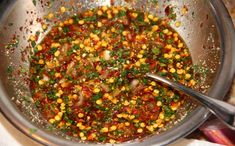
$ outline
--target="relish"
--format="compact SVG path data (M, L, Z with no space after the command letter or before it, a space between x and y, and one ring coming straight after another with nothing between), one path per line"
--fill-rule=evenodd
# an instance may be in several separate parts
M106 143L118 143L141 138L154 133L165 126L169 122L175 120L177 111L184 103L186 96L144 76L148 72L152 72L176 81L188 86L193 86L195 82L192 77L192 60L188 48L177 32L172 29L165 20L161 20L156 16L133 9L129 9L124 7L109 7L103 6L101 7L76 14L69 18L54 25L49 32L44 38L40 44L35 45L34 54L31 58L30 69L31 77L30 81L31 90L35 104L39 109L43 115L49 122L69 135L77 137L83 141L99 142Z

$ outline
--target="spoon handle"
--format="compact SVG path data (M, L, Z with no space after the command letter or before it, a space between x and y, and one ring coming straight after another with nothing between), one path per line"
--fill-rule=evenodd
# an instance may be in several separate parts
M148 73L147 72L146 76L156 80L164 83L173 88L183 92L193 97L202 104L210 110L208 111L210 111L223 122L230 128L234 130L235 130L235 106L232 106L232 105L222 101L209 97L191 89L185 86L175 82L171 81L167 79L154 74Z

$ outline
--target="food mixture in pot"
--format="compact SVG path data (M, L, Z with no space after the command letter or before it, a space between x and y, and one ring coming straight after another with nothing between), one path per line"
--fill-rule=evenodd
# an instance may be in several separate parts
M104 6L96 9L90 10L77 14L66 20L54 25L49 32L44 38L40 44L36 45L34 53L31 57L31 65L30 69L31 77L30 81L31 90L35 103L43 115L49 122L69 135L77 137L83 141L99 142L106 143L118 143L141 138L154 133L176 118L177 109L184 105L186 96L144 76L148 72L152 72L179 82L190 87L195 85L193 78L192 61L187 47L177 32L176 32L169 26L167 21L159 19L158 17L136 10L123 7L108 7Z

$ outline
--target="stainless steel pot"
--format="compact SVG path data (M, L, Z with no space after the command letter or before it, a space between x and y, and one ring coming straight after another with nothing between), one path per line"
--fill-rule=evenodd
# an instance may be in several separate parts
M36 17L42 17L49 12L57 10L62 5L72 8L76 11L82 11L86 9L93 8L102 5L123 5L143 10L160 16L165 17L164 9L169 5L174 6L177 13L177 21L182 21L182 26L177 29L172 21L172 27L176 29L189 47L193 60L193 64L201 64L209 68L209 72L203 79L200 85L201 89L205 89L209 96L216 98L223 99L229 88L233 78L235 70L235 31L230 17L221 0L181 0L167 1L159 0L157 7L154 0L130 0L126 1L120 0L115 1L111 0L98 0L94 1L84 0L69 0L63 1L61 0L55 1L51 7L47 7L49 0L35 1L27 0L2 0L0 3L0 77L0 103L1 111L9 121L21 131L33 139L45 145L87 145L82 143L78 144L77 140L67 137L54 129L48 130L49 125L41 116L35 107L30 96L29 88L25 82L29 65L27 57L22 62L22 54L29 55L30 50L27 46L28 44L27 40L31 34L34 34L41 26ZM136 141L120 144L121 145L150 145L152 144L165 145L173 142L180 138L185 136L201 125L209 117L209 112L204 108L200 106L186 113L176 122L172 128L167 129L159 134L147 137L142 141ZM9 78L7 71L21 68L21 74L15 79ZM15 34L16 40L20 45L16 44L10 47L5 47ZM64 17L69 16L68 12ZM79 1L82 5L77 5ZM36 6L32 3L36 2ZM188 12L185 14L181 13Z

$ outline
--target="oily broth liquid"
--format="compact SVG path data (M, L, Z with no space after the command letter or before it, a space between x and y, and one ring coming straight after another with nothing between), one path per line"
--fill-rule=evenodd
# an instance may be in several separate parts
M35 104L46 119L53 125L67 134L72 136L77 137L83 141L87 141L107 143L118 143L141 138L154 133L176 118L177 110L184 105L186 96L169 88L149 79L144 76L147 72L152 72L179 82L190 87L195 85L192 73L192 60L187 47L177 32L176 32L168 25L166 21L159 19L155 16L135 10L122 7L105 7L105 6L77 14L66 20L55 25L45 37L42 42L35 47L33 56L31 57L30 68L31 77L30 82L31 90Z

